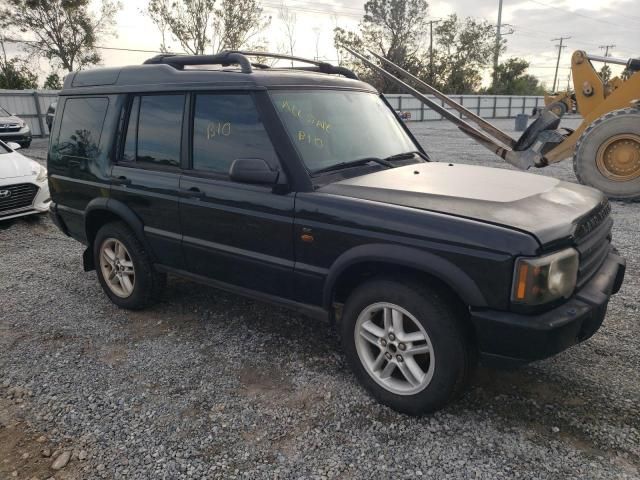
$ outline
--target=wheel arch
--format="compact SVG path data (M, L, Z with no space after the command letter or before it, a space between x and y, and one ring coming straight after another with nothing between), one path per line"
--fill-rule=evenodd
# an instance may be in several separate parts
M85 232L87 243L87 248L83 254L83 262L85 271L93 270L95 267L93 259L93 243L98 230L106 223L119 221L125 224L133 231L136 236L149 251L148 244L144 235L144 226L140 218L127 206L123 203L117 200L106 198L96 198L90 202L85 210Z
M339 300L351 286L350 282L360 280L369 270L374 269L375 273L386 272L392 274L397 273L412 274L427 277L441 283L465 305L479 307L486 306L486 299L474 281L461 269L449 261L432 253L423 251L415 248L383 244L371 244L357 247L342 254L333 264L326 279L323 294L323 306L330 311L337 294Z

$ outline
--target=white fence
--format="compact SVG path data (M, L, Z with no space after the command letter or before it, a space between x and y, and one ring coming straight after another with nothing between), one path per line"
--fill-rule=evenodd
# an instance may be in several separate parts
M538 96L480 95L449 95L452 99L483 118L512 118L519 114L531 114L534 107L544 107L544 97ZM409 94L387 94L386 98L394 109L411 114L410 121L442 120L442 116L420 102ZM425 96L444 107L451 112L456 113L452 108L445 106L443 102L430 95Z
M45 136L49 134L45 120L45 115L49 105L57 99L58 91L46 90L0 90L0 106L6 110L24 119L30 126L33 136ZM511 118L522 113L530 114L534 107L544 106L544 100L542 96L512 96L490 95L452 95L451 98L475 113L485 118ZM410 121L442 120L442 116L429 108L410 95L406 94L389 94L385 96L394 109L411 114ZM427 95L431 99L444 106L443 102ZM449 111L454 111L450 107L446 107Z
M58 91L46 90L0 90L0 107L11 113L16 115L24 120L29 124L33 136L40 137L46 136L49 134L45 119L46 112L51 103L57 99Z

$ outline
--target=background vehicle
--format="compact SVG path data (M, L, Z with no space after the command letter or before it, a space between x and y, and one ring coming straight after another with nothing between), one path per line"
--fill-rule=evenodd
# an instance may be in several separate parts
M572 70L575 89L575 101L569 93L545 100L550 103L516 141L507 134L394 63L375 53L369 52L383 64L395 71L401 76L439 99L459 113L460 117L428 98L416 89L354 50L343 48L388 80L394 83L459 127L461 131L511 164L519 168L544 167L573 156L575 173L581 183L598 188L611 198L623 200L640 199L640 109L638 102L640 95L640 59L620 59L588 55L582 51L575 51L572 58ZM616 78L605 85L593 66L592 61L625 64L630 75L626 81ZM559 128L561 116L574 108L573 102L577 103L577 108L584 118L580 126L574 130Z
M22 147L27 149L30 145L32 140L32 136L30 128L26 122L20 118L8 112L0 106L0 140L7 142L12 141L17 143Z
M15 151L21 147L17 143L5 143L0 140L0 220L4 220L27 215L48 212L50 200L46 169L38 163L26 157Z
M170 273L339 322L346 356L358 379L378 400L398 410L414 414L437 410L462 391L476 360L516 364L550 356L592 336L603 321L608 300L621 287L626 263L610 245L610 203L595 189L523 172L432 162L384 98L346 69L319 62L261 52L257 55L305 61L311 66L281 69L250 63L251 52L227 52L212 56L157 56L140 66L72 73L66 77L53 127L48 162L53 201L51 214L59 229L87 245L83 258L85 270L95 270L106 295L120 308L143 308L158 297ZM215 70L189 67L220 66Z
M52 126L55 114L55 112L57 105L57 101L53 101L49 106L46 113L46 122L49 132L51 133Z

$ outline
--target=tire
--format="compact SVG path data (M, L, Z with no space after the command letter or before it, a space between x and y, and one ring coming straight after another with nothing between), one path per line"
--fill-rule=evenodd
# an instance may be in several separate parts
M31 141L27 141L29 142L21 142L20 144L22 148L29 148L31 144Z
M380 402L399 412L414 415L429 413L440 409L461 394L466 387L475 362L471 339L463 322L462 313L455 303L439 290L402 279L378 278L359 286L349 297L345 305L342 318L341 337L347 360L355 375L368 392ZM385 311L389 307L391 316L402 328L391 321L391 330L383 328ZM424 375L412 375L413 383L403 372L415 372L416 364ZM411 363L409 352L417 347L430 353L415 354ZM381 378L388 374L387 368L392 369L391 377ZM389 362L387 353L393 358ZM377 332L371 324L378 327ZM386 355L383 361L380 355Z
M134 233L124 224L120 222L114 222L103 225L98 231L93 243L93 252L97 275L102 288L111 301L119 307L134 310L142 309L152 304L160 295L166 283L166 275L159 273L154 268L150 256ZM129 284L114 277L112 281L104 277L114 270L114 262L118 265L118 270L122 278L129 277ZM117 262L110 255L118 251L122 254L116 254ZM124 248L124 252L119 248L118 243ZM110 250L110 254L106 254L105 250ZM130 283L131 289L127 290ZM110 256L111 262L107 260Z
M579 182L599 189L611 199L632 201L640 199L640 109L634 108L626 108L610 112L597 119L584 131L577 143L573 161L573 168ZM607 177L607 169L603 162L599 163L599 158L605 158L608 146L618 136L624 136L629 139L627 146L632 162L629 166L631 172L635 172L639 175L624 181L624 177L617 177L611 171Z

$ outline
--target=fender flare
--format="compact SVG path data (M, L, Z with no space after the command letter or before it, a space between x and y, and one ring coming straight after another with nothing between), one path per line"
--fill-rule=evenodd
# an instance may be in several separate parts
M411 268L431 275L447 284L463 301L467 306L482 307L487 305L486 300L476 283L461 269L449 261L432 253L412 247L384 244L368 244L352 248L337 258L331 267L325 281L323 293L323 304L325 308L330 309L335 286L342 273L350 267L360 263L371 262L379 262Z
M134 211L125 204L116 199L102 197L96 198L89 202L85 210L85 233L87 237L87 242L89 242L88 228L88 224L87 220L92 212L101 211L106 211L114 214L120 218L133 232L148 252L152 252L146 238L144 231L144 225L141 219L136 215Z

